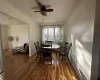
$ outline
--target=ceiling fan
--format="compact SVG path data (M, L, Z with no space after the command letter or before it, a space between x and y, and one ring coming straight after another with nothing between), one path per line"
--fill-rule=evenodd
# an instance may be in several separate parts
M48 5L44 5L40 2L37 0L36 1L36 3L39 5L35 7L32 7L32 9L40 9L36 11L33 12L40 12L43 16L47 16L47 12L51 12L55 11L51 8L48 7L50 7L52 6ZM48 8L49 8L50 9L46 9Z

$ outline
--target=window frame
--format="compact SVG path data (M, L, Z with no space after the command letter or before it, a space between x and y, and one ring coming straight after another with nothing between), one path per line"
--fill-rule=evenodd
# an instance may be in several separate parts
M62 27L60 26L43 26L42 29L42 42L46 42L45 41L43 38L43 29L47 28L45 29L47 29L47 34L50 34L49 33L49 28L54 28L54 42L60 42L62 39L63 41L62 36ZM58 28L60 29L59 36L59 40L56 40L55 37L56 37L55 34L56 30L55 32L55 29ZM49 40L48 36L49 37L48 35L47 35L47 40Z

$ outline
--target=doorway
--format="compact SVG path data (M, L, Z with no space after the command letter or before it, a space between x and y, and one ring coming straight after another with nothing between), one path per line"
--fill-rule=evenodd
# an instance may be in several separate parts
M27 62L27 60L29 57L29 52L25 53L27 52L19 52L19 51L14 53L13 50L13 49L17 48L25 50L24 49L25 46L23 45L27 43L28 45L29 43L29 28L28 30L29 26L27 24L17 19L2 12L0 12L0 21L1 37L2 51L1 53L3 54L4 62L4 68L5 78L6 80L11 79L13 74L15 74L18 69Z

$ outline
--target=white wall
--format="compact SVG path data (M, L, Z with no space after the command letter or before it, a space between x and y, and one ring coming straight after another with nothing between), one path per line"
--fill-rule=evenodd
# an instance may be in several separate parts
M80 78L80 80L90 80L91 72L92 55L92 51L93 37L94 25L95 9L95 0L76 0L76 2L70 15L69 16L69 17L65 24L66 30L66 41L71 42L72 42L72 49L69 56L70 56L70 59L79 76Z
M25 43L29 43L29 38L28 34L29 34L28 30L28 26L24 24L20 25L16 25L8 26L8 36L13 36L14 37L14 41L12 43L12 47L24 46L22 45ZM16 41L16 37L20 38L18 39L20 40Z
M29 35L30 39L29 37L29 44L30 50L29 48L30 56L35 52L35 49L33 45L34 41L38 41L39 39L36 38L40 36L41 35L37 32L39 32L39 29L35 27L37 27L38 26L34 20L32 20L34 19L30 17L24 13L13 6L9 4L5 1L4 0L0 0L0 11L5 13L9 15L22 21L28 24L30 30ZM32 29L32 30L31 31L31 29Z
M35 42L39 41L40 43L40 26L37 24L33 24L35 25L31 25L30 29L29 27L29 31L30 37L29 35L30 39L30 48L31 52L30 56L34 54L35 52L36 54L36 48L35 50L34 42Z
M2 25L1 28L1 32L2 42L2 46L3 50L10 48L8 46L8 32L7 31L8 27L4 25Z

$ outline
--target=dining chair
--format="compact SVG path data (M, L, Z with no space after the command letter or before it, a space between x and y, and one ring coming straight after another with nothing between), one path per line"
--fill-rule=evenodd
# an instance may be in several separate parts
M46 61L50 61L51 65L52 63L52 45L41 45L41 48L43 56L43 61L45 62Z
M66 42L65 43L65 47L67 48L68 47L70 43Z
M39 58L41 59L42 57L41 49L39 45L39 42L35 42L34 44L36 49L36 61L38 57Z
M50 45L52 45L52 41L45 41L45 44Z
M40 48L40 46L39 42L36 42L37 47Z
M70 59L68 57L70 49L72 45L72 43L65 43L65 47L61 48L59 51L59 59L63 60L62 61L67 59L68 60Z

